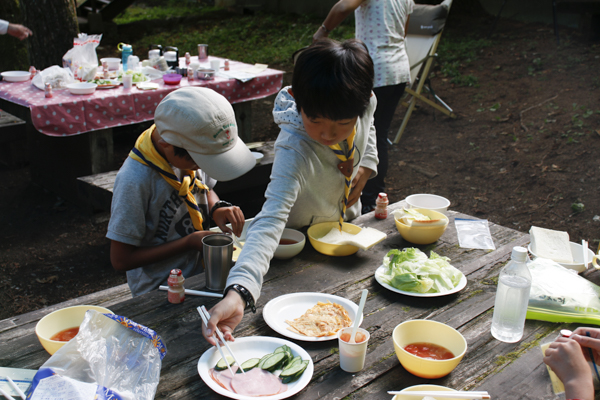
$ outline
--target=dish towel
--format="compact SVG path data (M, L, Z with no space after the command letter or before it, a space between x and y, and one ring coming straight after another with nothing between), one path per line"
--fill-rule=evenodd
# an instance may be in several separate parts
M347 206L349 194L351 188L354 157L355 151L354 140L356 132L356 128L355 127L352 133L346 140L348 145L348 153L344 152L344 151L339 143L331 146L329 146L341 161L338 165L338 168L345 178L344 198L339 222L339 229L341 233Z
M178 190L180 196L185 202L195 229L202 230L203 218L193 193L195 188L209 190L209 188L196 177L196 171L192 170L187 170L183 172L186 174L181 181L174 172L170 164L158 153L151 140L152 133L157 125L153 125L141 134L136 141L135 146L131 151L129 157L156 170L174 189Z

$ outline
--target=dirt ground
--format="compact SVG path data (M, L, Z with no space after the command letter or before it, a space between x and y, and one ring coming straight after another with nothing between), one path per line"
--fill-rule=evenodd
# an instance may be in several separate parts
M525 232L533 225L568 232L573 242L588 240L593 251L598 247L600 237L600 44L589 42L576 31L561 27L561 45L557 46L552 26L501 20L491 38L492 45L479 52L473 61L464 60L461 73L477 78L478 86L456 86L436 68L432 83L437 94L454 109L459 117L452 119L424 104L416 109L399 144L390 147L390 168L387 182L390 201L396 202L413 193L435 193L451 199L451 209ZM108 214L91 215L31 183L29 168L0 169L0 320L126 282L125 275L112 270L109 259L109 244L105 236ZM493 19L452 15L443 36L485 38L488 34ZM253 130L256 140L274 139L278 132L271 115L273 97L253 103ZM129 134L117 139L119 163L132 144ZM405 107L399 107L389 136L393 139L405 112ZM290 66L271 66L288 71L286 82L291 78Z

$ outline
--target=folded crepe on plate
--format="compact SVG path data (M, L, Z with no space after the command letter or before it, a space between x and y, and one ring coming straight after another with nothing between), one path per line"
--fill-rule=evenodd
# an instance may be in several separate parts
M535 254L539 257L550 259L558 263L573 263L573 256L572 256L568 233L563 231L558 231L532 226L530 229L531 243L531 247L535 252Z

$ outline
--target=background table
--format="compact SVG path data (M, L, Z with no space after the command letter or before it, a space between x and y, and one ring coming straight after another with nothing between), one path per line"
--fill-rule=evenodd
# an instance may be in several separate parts
M561 326L574 329L574 325L527 320L523 339L519 343L507 344L496 340L489 334L496 288L496 277L510 256L513 246L527 245L529 238L527 234L494 224L489 225L497 249L493 251L463 249L458 246L453 217L471 218L465 215L449 211L451 223L441 239L433 245L418 247L427 252L431 250L451 258L453 264L468 277L467 287L457 294L433 298L419 298L402 295L383 288L374 280L374 272L381 265L383 256L391 249L413 246L401 239L391 217L380 222L370 213L353 221L359 225L370 226L389 234L386 240L369 251L360 250L355 255L336 258L317 253L308 242L301 254L289 260L273 260L265 281L256 314L247 313L235 332L236 337L257 336L282 337L267 326L262 316L262 309L268 301L284 294L298 292L320 292L334 294L358 302L362 289L369 289L362 326L371 333L365 368L358 373L350 374L340 370L337 341L315 342L294 341L309 353L315 365L315 371L310 383L294 399L389 399L388 390L398 390L416 384L430 383L460 389L488 390L494 399L564 399L562 395L553 395L539 346L540 342L553 340ZM183 305L168 304L166 293L155 291L130 300L123 291L114 291L85 297L0 322L0 366L37 369L49 358L35 337L34 330L37 320L53 310L67 305L91 303L105 305L117 314L126 316L157 331L165 341L168 352L163 362L156 399L222 398L206 386L197 373L198 359L209 347L201 335L201 320L195 308L203 304L209 308L217 301L200 297L187 297ZM395 326L406 320L424 318L445 323L459 330L469 343L467 353L456 369L448 376L435 380L427 380L411 375L399 364L394 351L391 334ZM199 275L186 280L186 288L203 289L205 276ZM598 271L584 273L597 279ZM396 208L401 204L395 203L390 208Z
M234 107L241 138L247 142L250 138L251 109L249 101L266 97L278 93L283 83L283 71L268 69L246 83L221 75L207 81L199 80L189 81L184 77L179 85L165 85L161 79L153 80L160 85L156 90L125 89L121 86L117 88L97 90L92 95L72 95L67 89L53 90L53 98L45 98L45 93L28 82L0 82L0 108L26 121L26 132L30 152L29 156L32 169L32 180L72 200L78 200L75 178L110 171L113 167L113 128L152 120L156 107L167 94L179 88L189 86L199 86L211 88L226 97ZM253 66L231 60L231 71L243 71ZM202 68L208 66L211 60L221 59L217 57L211 57L201 63Z

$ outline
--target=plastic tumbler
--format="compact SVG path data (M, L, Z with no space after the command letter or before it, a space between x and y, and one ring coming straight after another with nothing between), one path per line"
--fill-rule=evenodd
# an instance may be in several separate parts
M218 73L220 68L220 65L221 61L219 60L212 60L210 63L211 69L215 70L215 73Z
M348 339L352 333L352 327L348 327L340 330L338 333L340 364L341 369L347 372L353 373L362 370L364 366L368 342L370 337L369 332L362 328L357 328L355 339L356 343L349 343L341 338Z
M229 272L232 265L233 245L233 240L231 237L221 234L205 236L202 240L203 244L203 255L205 274L206 287L210 290L220 291L224 290Z
M132 88L133 80L133 75L129 74L123 74L122 78L123 86L124 89L128 89Z

